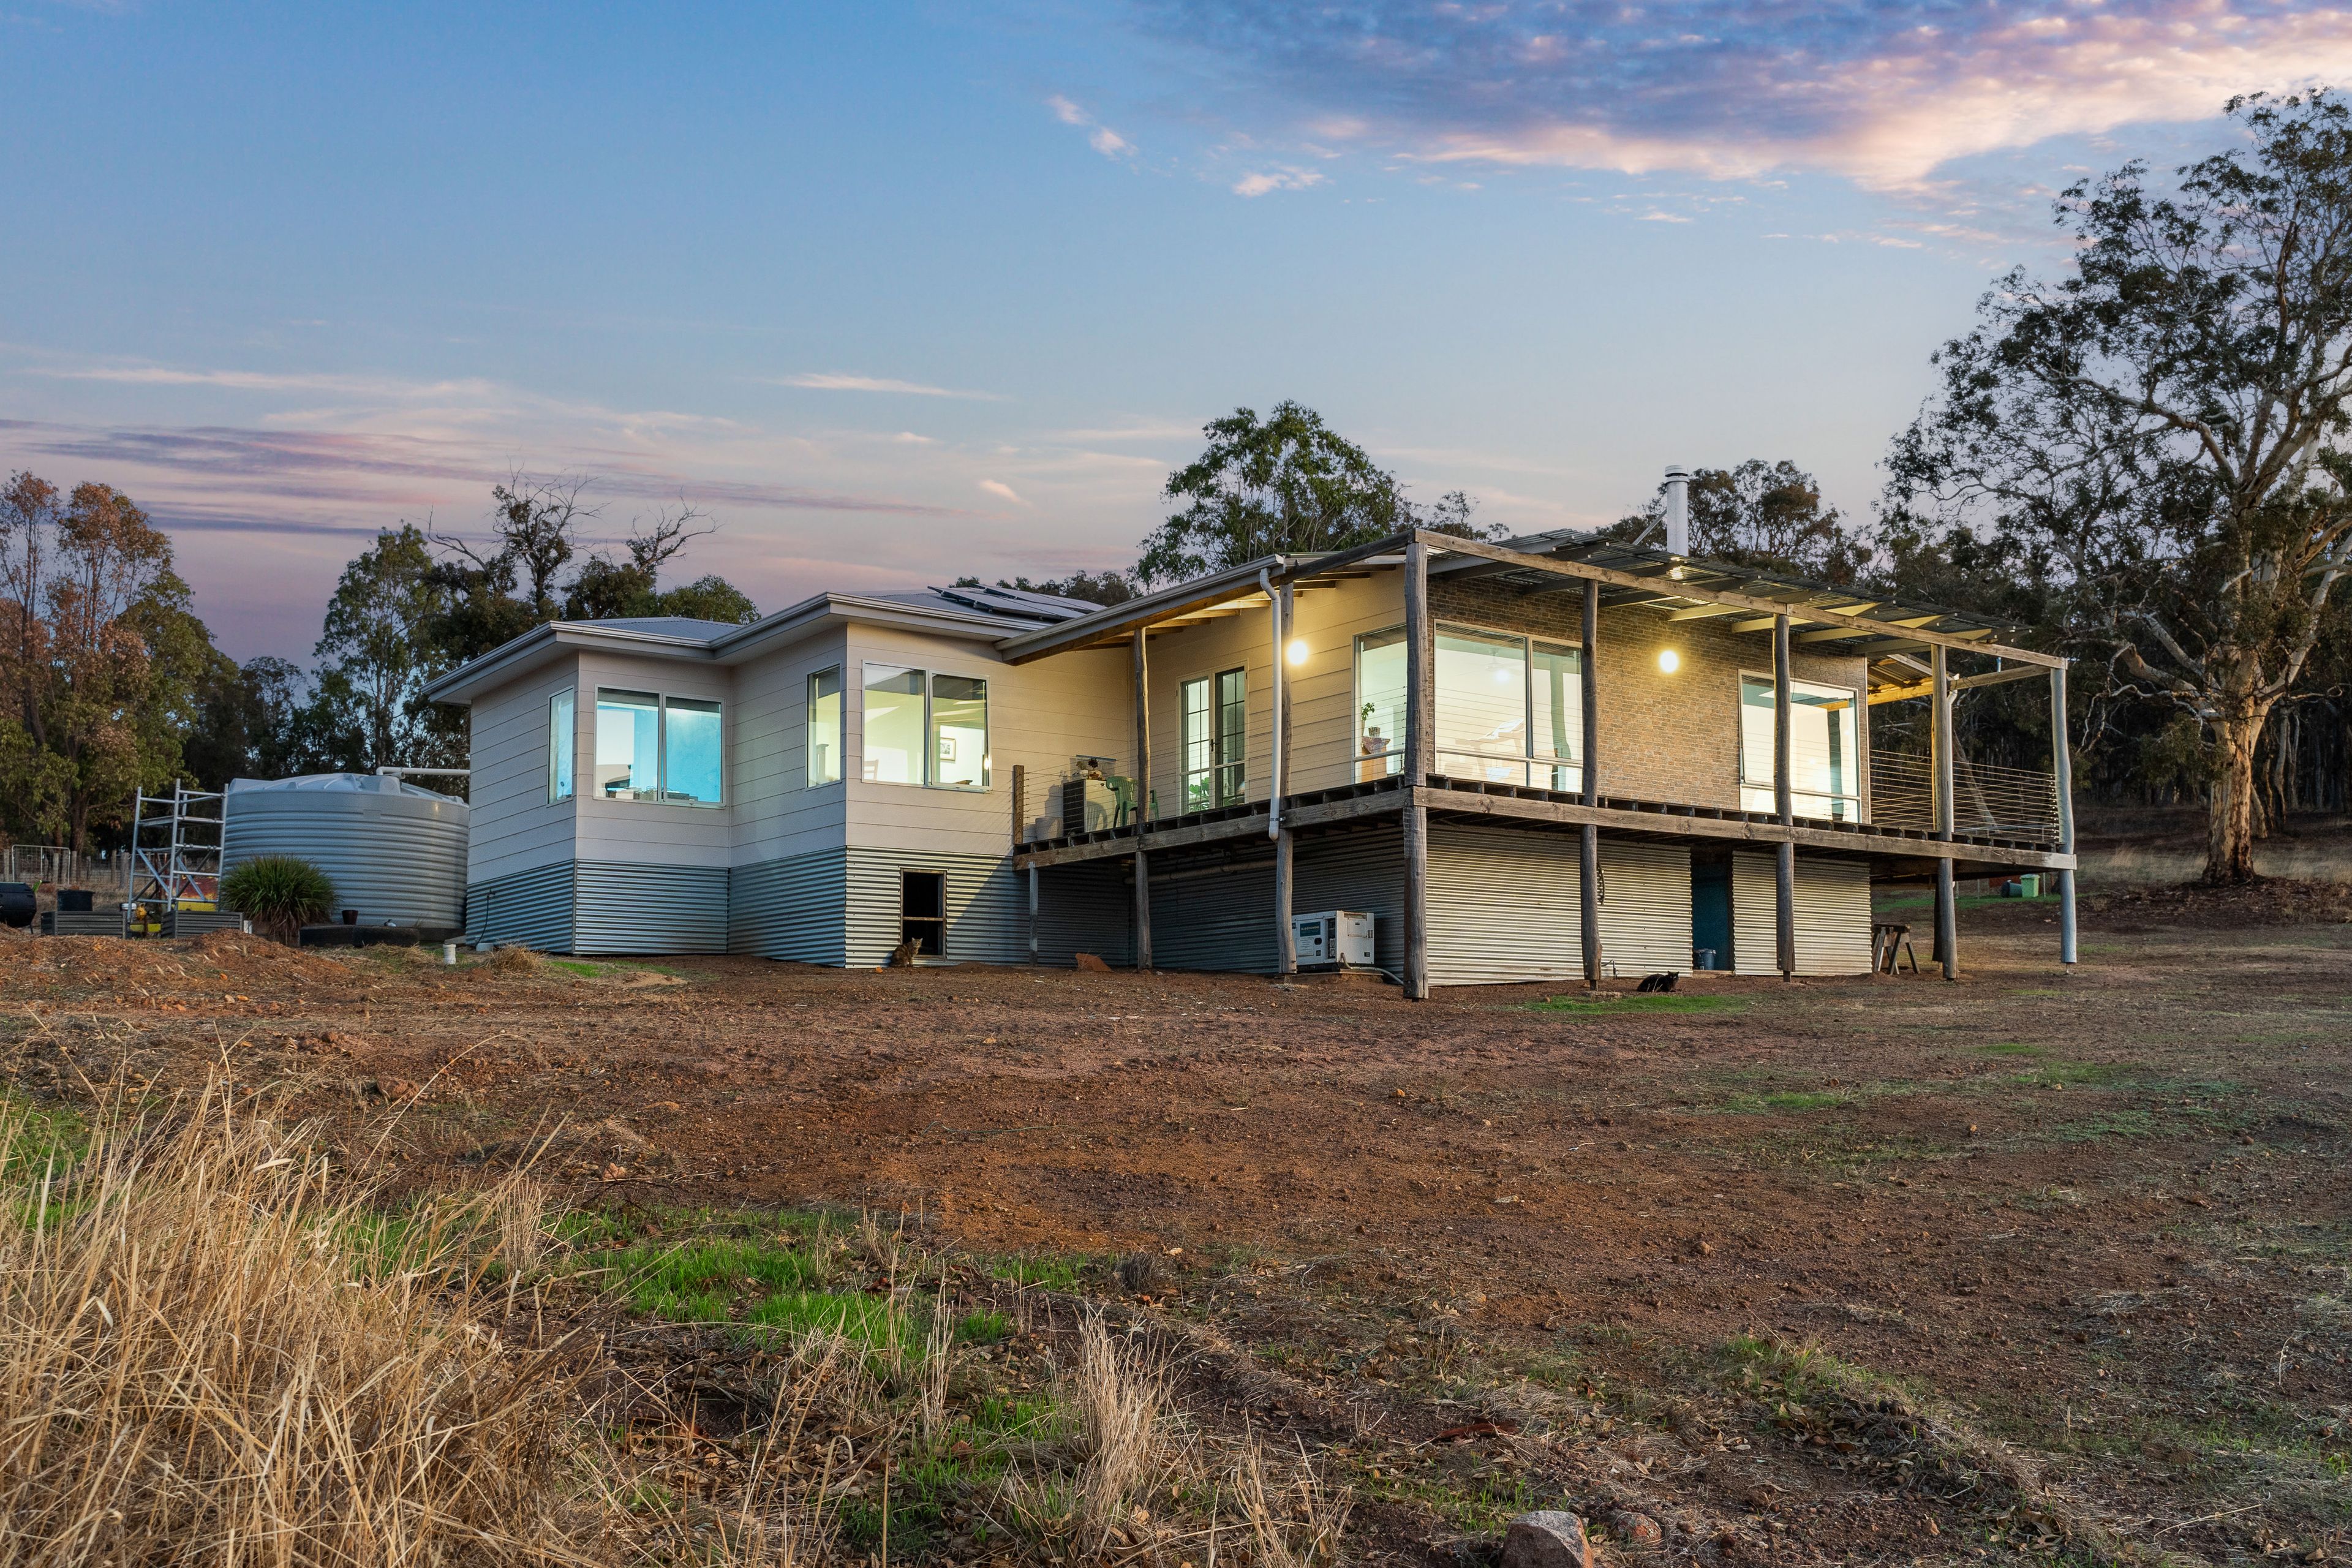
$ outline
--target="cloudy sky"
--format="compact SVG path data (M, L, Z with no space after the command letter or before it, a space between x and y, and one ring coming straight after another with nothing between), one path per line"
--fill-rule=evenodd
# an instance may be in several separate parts
M768 6L341 6L0 0L0 467L122 487L172 529L203 613L231 653L306 655L334 574L373 529L405 519L478 531L491 482L515 469L593 475L608 532L683 495L722 523L688 563L727 574L770 608L810 592L1124 564L1158 516L1157 489L1215 415L1297 397L1429 497L1459 487L1515 529L1600 521L1637 504L1665 463L1790 458L1816 470L1849 510L1868 510L1884 447L1927 388L1927 356L2005 266L2053 264L2049 198L2070 180L2137 156L2168 166L2226 142L2218 110L2232 93L2352 79L2352 8L2248 0L1890 0L1886 3L1291 0Z

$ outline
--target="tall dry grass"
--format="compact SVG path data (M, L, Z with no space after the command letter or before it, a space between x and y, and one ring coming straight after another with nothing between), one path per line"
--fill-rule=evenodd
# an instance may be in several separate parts
M101 1120L72 1165L0 1163L0 1563L29 1567L203 1562L278 1568L363 1564L495 1564L581 1561L594 1527L570 1502L569 1383L546 1356L510 1346L467 1306L478 1259L495 1247L498 1197L433 1205L403 1225L336 1191L330 1166L292 1132L243 1113L218 1084L175 1113L142 1121ZM0 1161L31 1142L22 1113L0 1109Z

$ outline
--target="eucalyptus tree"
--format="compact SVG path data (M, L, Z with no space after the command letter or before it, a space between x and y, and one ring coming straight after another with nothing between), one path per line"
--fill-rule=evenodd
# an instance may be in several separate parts
M2206 878L2221 882L2252 878L2255 746L2272 709L2299 689L2352 554L2352 457L2344 448L2352 413L2352 106L2322 89L2300 96L2238 98L2226 108L2242 142L2179 170L2159 187L2139 162L2067 190L2055 206L2072 257L2054 280L2013 271L1980 300L1976 328L1939 351L1940 387L1892 450L1890 500L1896 515L1972 527L2050 564L2080 650L2106 659L2111 686L2169 700L2193 716L2205 737L2210 789Z

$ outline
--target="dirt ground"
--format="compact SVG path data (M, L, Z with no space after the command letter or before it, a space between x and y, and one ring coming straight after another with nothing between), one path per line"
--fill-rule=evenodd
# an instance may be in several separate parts
M1304 1447L1358 1498L1351 1534L1360 1561L1482 1562L1508 1515L1536 1506L1584 1511L1617 1562L2334 1561L2352 1552L2352 904L2325 889L2273 898L2092 900L2077 969L2058 965L2051 905L1988 899L1963 903L1965 973L1794 983L1693 977L1675 997L1580 1003L1556 987L1473 988L1413 1005L1380 983L947 967L853 974L728 958L646 964L474 962L445 971L426 952L299 953L233 936L146 945L70 938L0 945L0 1072L23 1095L75 1098L110 1079L167 1090L221 1065L355 1128L392 1123L393 1153L423 1182L532 1159L578 1202L658 1217L743 1205L841 1205L898 1215L943 1247L1083 1260L1076 1288L1177 1335L1202 1419L1250 1422Z

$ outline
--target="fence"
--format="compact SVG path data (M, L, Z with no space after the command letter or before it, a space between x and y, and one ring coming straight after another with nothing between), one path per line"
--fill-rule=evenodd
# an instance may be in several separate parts
M1959 834L2056 844L2059 836L2056 784L2052 774L1954 759L1953 829ZM1906 752L1874 752L1871 758L1872 823L1879 826L1925 831L1934 831L1933 764L1928 756Z
M105 901L120 902L128 893L129 857L103 852L79 852L66 847L17 844L7 847L2 880L92 889Z

